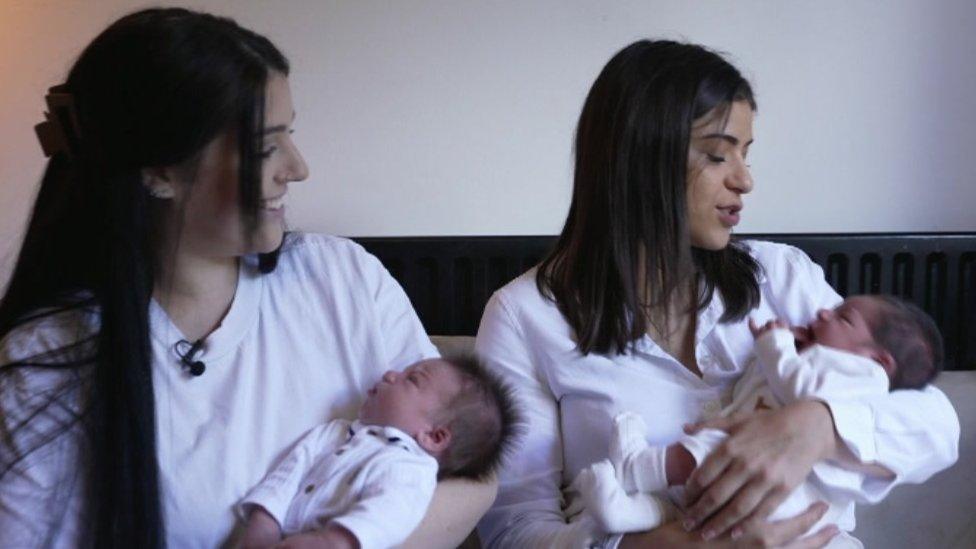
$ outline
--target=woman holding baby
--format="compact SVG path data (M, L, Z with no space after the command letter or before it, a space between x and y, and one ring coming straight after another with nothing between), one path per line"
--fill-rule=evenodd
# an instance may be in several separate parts
M952 406L938 389L893 392L864 401L804 401L776 410L713 421L709 425L729 432L729 439L698 467L685 487L686 517L647 532L606 537L582 517L566 488L584 467L606 458L613 417L628 411L639 414L648 427L649 443L660 446L678 439L683 425L715 414L751 355L753 339L746 320L779 318L791 325L807 325L819 309L835 307L841 300L825 281L821 270L799 250L780 244L735 241L730 238L753 184L748 165L756 103L749 83L722 57L700 46L663 41L640 41L621 50L606 65L589 92L577 126L573 196L568 217L554 250L537 266L495 293L485 308L476 347L490 366L519 388L528 416L527 435L500 477L499 498L478 527L483 543L490 547L690 547L694 546L859 547L857 540L831 526L807 534L827 507L816 504L795 518L770 523L765 520L821 459L845 459L882 466L893 474L862 485L860 495L875 500L901 482L919 482L956 460L959 428Z
M351 416L382 372L437 355L401 289L374 258L349 241L325 236L284 234L282 201L289 185L309 175L290 133L295 114L288 84L288 62L269 40L225 19L178 9L153 9L123 17L95 39L48 97L49 119L37 129L48 163L15 271L0 303L0 546L213 547L233 541L233 507L302 434L326 419ZM607 420L620 408L642 413L659 441L675 438L682 423L697 419L737 376L748 347L747 313L780 317L797 324L838 300L816 267L797 251L776 245L730 245L729 235L752 183L745 164L755 104L747 83L721 58L694 46L642 42L614 57L594 86L580 119L574 204L556 250L543 264L496 294L486 312L477 343L493 367L520 386L530 418L528 436L503 476L501 494L480 529L485 543L505 547L550 547L602 543L563 514L561 487L605 448ZM810 402L720 425L732 433L722 454L699 468L688 487L693 534L674 524L623 539L620 546L688 546L741 524L737 544L788 545L816 518L817 510L778 524L761 520L816 461L846 452L890 468L896 478L871 489L922 479L952 460L956 443L953 411L941 393L932 389L866 402ZM439 485L427 517L408 545L436 548L457 545L489 503L493 487L452 480ZM830 537L827 530L793 546L818 546ZM925 422L898 412L911 407Z
M63 83L48 94L49 119L37 129L49 160L15 270L0 304L0 547L217 547L233 541L234 506L307 431L329 419L353 419L368 390L383 374L437 354L401 289L376 259L348 240L320 235L285 235L283 200L290 184L306 179L309 172L290 134L295 115L288 80L289 62L269 40L226 19L180 9L148 9L121 18L97 37L81 54ZM452 547L460 542L488 506L495 486L450 479L439 484L425 520L406 545L420 547ZM316 546L315 535L284 539L283 547Z

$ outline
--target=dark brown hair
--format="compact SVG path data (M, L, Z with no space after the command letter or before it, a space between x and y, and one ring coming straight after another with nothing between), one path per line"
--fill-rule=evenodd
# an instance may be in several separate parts
M876 344L891 354L895 362L895 371L891 378L890 389L919 389L927 385L942 371L944 364L944 348L943 339L939 330L932 318L916 305L897 297L886 295L875 295L870 296L881 304L883 312L877 325L870 327Z
M462 389L445 407L448 427L451 432L451 443L440 458L439 478L449 478L454 477L484 480L498 470L504 457L511 451L521 430L521 421L513 390L485 367L474 354L460 354L443 359L455 368L462 377Z
M536 280L541 293L554 300L575 333L581 353L621 353L648 330L647 308L667 311L681 284L695 274L698 280L697 309L706 307L718 289L726 306L722 322L739 320L759 303L758 264L737 242L717 251L692 248L687 223L688 153L693 122L706 115L726 117L733 101L746 101L753 110L757 107L750 86L740 73L719 55L698 45L644 40L624 48L607 63L590 90L581 113L576 134L574 188L569 214L553 251L540 263ZM639 273L648 273L642 282Z
M69 318L95 316L94 327L61 348L0 365L0 391L24 391L17 407L0 413L4 450L0 455L0 480L23 473L26 457L63 437L81 435L76 443L91 453L81 456L68 480L83 479L81 522L87 526L77 544L81 547L163 547L166 535L160 485L148 310L156 275L155 246L161 230L141 175L142 168L193 164L206 144L225 131L237 137L239 156L239 197L247 238L256 224L259 207L266 84L271 73L288 74L288 61L268 39L240 26L230 19L178 8L141 10L115 21L86 47L57 91L71 97L77 120L70 125L70 149L54 152L46 168L12 278L0 302L0 338L31 337L29 321L64 313ZM27 391L25 380L53 369L63 370L67 381L52 391ZM62 516L72 486L63 486L51 496L50 516Z

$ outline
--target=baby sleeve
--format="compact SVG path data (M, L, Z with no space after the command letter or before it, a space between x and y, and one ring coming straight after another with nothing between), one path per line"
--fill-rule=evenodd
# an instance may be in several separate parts
M356 537L362 549L377 549L397 546L405 540L421 522L433 497L437 482L437 461L430 456L404 452L398 447L392 447L390 451L383 454L363 472L362 489L355 503L345 512L329 521L347 529Z

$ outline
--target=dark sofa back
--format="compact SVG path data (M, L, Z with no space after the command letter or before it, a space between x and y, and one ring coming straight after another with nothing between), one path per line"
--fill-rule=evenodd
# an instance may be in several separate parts
M946 340L947 370L976 370L976 233L918 233L912 234L749 234L738 237L777 241L797 246L824 268L828 282L843 296L867 293L895 294L914 302L934 317ZM495 290L534 265L546 254L556 238L551 236L512 236L508 237L407 237L354 239L378 257L405 289L429 334L474 336L486 301Z

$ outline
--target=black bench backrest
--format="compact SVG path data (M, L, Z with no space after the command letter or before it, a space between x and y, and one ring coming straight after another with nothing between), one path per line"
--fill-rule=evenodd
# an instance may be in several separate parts
M976 233L919 233L915 234L756 234L739 236L787 243L799 247L824 268L828 282L843 296L867 293L893 294L913 301L933 316L943 333L946 343L947 369L976 370ZM555 239L551 236L480 237L403 237L354 239L380 259L405 289L429 334L474 336L486 301L494 291L537 263L549 250Z

